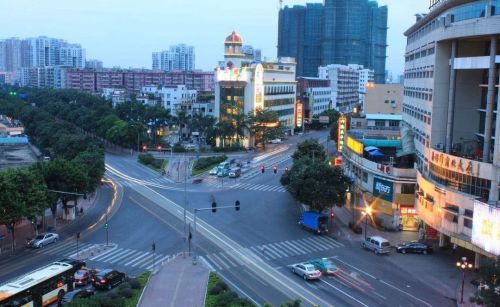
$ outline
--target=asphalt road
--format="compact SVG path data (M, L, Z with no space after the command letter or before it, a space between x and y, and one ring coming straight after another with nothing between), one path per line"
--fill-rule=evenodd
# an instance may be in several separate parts
M305 305L338 306L453 306L453 302L441 294L439 290L420 282L405 270L396 269L386 256L377 256L361 249L359 243L350 241L343 237L317 236L303 230L297 225L300 209L291 197L279 184L279 178L285 166L291 166L290 157L297 142L307 136L291 138L287 143L268 146L271 153L236 156L237 159L252 161L252 170L236 180L205 177L202 184L175 183L140 165L132 157L107 155L107 174L116 182L120 197L120 205L109 219L109 241L115 248L88 259L90 265L99 268L116 268L134 276L153 267L153 256L156 262L167 261L171 256L187 250L188 245L184 238L184 207L187 203L186 218L188 224L193 225L193 208L209 207L213 196L219 207L226 206L231 208L199 212L195 238L196 254L223 277L227 282L241 294L260 304L267 302L278 305L285 300L300 298ZM60 258L73 255L76 249L73 237L41 250L27 251L17 259L0 259L0 282ZM321 257L331 258L340 270L337 276L323 276L320 281L306 281L290 272L289 265ZM84 234L81 241L82 248L106 242L106 232L101 222ZM241 210L237 212L232 207L237 199L241 202ZM270 171L273 164L279 167L278 175ZM113 197L113 190L107 189L108 203ZM326 133L314 133L315 137L325 138ZM154 257L151 248L153 241L157 245ZM264 163L267 172L260 174L260 168Z

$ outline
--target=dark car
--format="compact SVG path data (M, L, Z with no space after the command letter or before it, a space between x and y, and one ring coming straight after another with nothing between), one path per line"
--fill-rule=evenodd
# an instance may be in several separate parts
M429 245L424 243L418 242L405 242L407 243L398 244L396 248L397 252L405 254L408 253L418 253L429 254L433 252L433 248Z
M67 293L63 296L59 302L59 305L63 305L72 301L75 299L84 298L88 298L94 295L94 291L90 289L78 289L80 290L75 290Z
M95 275L92 279L92 283L95 288L105 289L109 290L125 281L125 274L116 270L107 269L102 271L101 271Z

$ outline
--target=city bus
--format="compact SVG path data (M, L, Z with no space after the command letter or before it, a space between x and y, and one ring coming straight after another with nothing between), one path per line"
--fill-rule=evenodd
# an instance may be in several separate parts
M65 259L45 266L0 285L0 307L39 307L46 306L55 302L67 292L74 290L74 284L73 280L75 272L86 264L81 261L70 259Z

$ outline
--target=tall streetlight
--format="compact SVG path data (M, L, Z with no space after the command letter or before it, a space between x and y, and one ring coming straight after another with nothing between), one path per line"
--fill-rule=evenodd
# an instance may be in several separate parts
M462 271L462 279L461 298L461 303L463 303L464 286L465 276L465 272L468 268L469 270L473 268L473 264L467 262L467 258L466 257L462 257L461 260L456 263L457 268L461 269Z
M368 216L371 216L372 212L372 208L370 207L366 207L364 211L362 212L365 217L365 227L364 231L365 235L365 242L367 238L367 228L368 220Z

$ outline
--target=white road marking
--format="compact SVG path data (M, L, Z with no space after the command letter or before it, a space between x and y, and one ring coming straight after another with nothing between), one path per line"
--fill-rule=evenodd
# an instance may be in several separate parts
M350 295L344 291L329 283L324 280L320 279L320 282L322 282L326 284L336 290L348 297L362 305L362 306L369 307L369 306L357 299Z
M237 265L227 257L224 253L225 252L221 252L218 254L220 258L226 260L232 267L236 267Z
M414 299L421 302L427 306L433 307L432 306L432 305L428 303L427 302L420 299L407 292L400 289L393 285L386 282L382 280L380 280L380 282L400 292L405 294Z
M217 260L218 263L226 269L229 269L230 268L228 264L225 263L222 259L217 256L218 255L214 253L210 255L212 256L212 257Z
M217 270L222 270L222 268L211 256L207 254L206 256L210 261L213 264L219 269Z
M139 259L144 257L149 253L147 252L142 252L141 255L139 255L135 258L124 264L124 266L127 266Z

